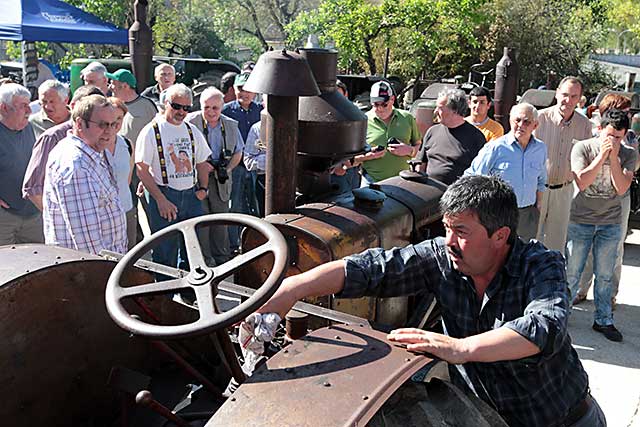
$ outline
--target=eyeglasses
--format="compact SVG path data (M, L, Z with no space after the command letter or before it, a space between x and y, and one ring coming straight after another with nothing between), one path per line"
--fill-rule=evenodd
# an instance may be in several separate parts
M374 102L373 104L374 108L386 108L389 104L390 101L386 101L384 102Z
M107 128L116 129L117 129L119 125L119 121L117 120L113 122L106 122L104 121L98 122L90 120L86 120L87 123L91 123L93 123L97 125L101 130L106 130ZM89 125L87 124L87 125L87 128Z
M184 105L173 102L169 102L170 107L176 110L182 110L186 112L190 112L191 108L191 105Z

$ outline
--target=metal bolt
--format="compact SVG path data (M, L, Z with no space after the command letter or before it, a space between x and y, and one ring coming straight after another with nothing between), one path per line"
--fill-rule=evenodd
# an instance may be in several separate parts
M236 399L235 397L231 397L230 399L233 403L234 401L235 403Z
M334 338L337 340L341 340L341 337L338 335L337 334Z
M287 354L289 351L288 349L284 349L283 353Z
M332 386L331 385L328 381L325 381L323 384L323 386L328 387Z
M406 362L410 362L412 360L410 358L406 358L405 360Z
M362 396L363 401L364 400L368 400L369 397L365 395L366 396Z
M37 251L33 251L33 254L37 254L39 252Z

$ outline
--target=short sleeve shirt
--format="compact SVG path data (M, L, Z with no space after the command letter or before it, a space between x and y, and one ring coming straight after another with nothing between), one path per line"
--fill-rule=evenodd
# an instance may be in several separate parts
M504 130L501 124L494 120L487 118L485 122L480 124L473 123L470 117L467 117L466 120L473 125L482 132L485 137L486 141L489 142L500 137L504 135Z
M176 190L180 191L192 188L196 181L196 175L195 164L202 163L211 155L211 151L202 134L195 126L184 122L177 126L167 122L164 117L158 116L155 120L160 131L163 156L166 167L168 186ZM160 157L152 122L142 129L138 138L135 149L135 162L149 165L151 174L158 185L163 186L162 172ZM193 134L195 146L195 162L192 155L193 150L187 126L191 127Z
M125 137L131 141L135 142L141 130L155 117L157 110L153 101L145 97L139 96L136 99L126 104L128 111L123 118L122 127L119 134Z
M420 141L420 134L414 117L408 112L396 109L394 109L392 118L388 125L375 115L374 110L367 113L368 120L367 133L367 144L372 147L379 146L387 147L388 139L394 137L405 144L413 146ZM408 156L396 156L390 153L386 152L384 156L378 159L368 161L363 164L363 167L369 176L376 182L394 176L398 175L400 171L409 169L407 162L412 157Z
M621 198L612 184L610 160L606 159L599 171L594 182L584 190L577 193L572 201L570 217L571 222L578 223L598 225L617 224L621 222ZM600 152L600 141L598 137L578 142L574 147L571 154L571 166L573 171L577 172L588 166ZM622 143L618 154L622 168L630 171L634 170L638 152Z

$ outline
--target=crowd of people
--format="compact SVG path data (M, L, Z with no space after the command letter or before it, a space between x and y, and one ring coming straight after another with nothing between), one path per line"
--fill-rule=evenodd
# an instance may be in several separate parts
M435 111L437 123L421 135L413 115L395 107L396 95L387 81L376 82L370 90L371 111L367 113L367 151L335 169L331 180L341 192L381 181L410 168L408 160L417 159L426 175L449 186L441 203L447 239L385 252L379 248L288 281L265 308L284 314L297 296L340 292L343 296L408 294L423 285L438 294L446 324L453 325L452 335L461 338L493 333L494 347L487 349L476 341L473 353L461 355L449 340L442 358L468 367L461 383L490 387L487 392L503 416L521 421L511 401L523 398L519 390L501 390L499 384L487 384L486 373L473 364L545 356L540 376L554 365L568 363L575 376L571 384L561 378L544 384L551 396L563 387L573 390L557 402L561 410L530 417L541 426L556 415L585 416L587 404L589 420L601 419L601 411L585 391L586 376L566 337L566 309L581 302L593 281L595 306L593 329L613 341L622 341L622 335L614 325L613 315L630 206L629 188L638 164L638 141L631 127L631 99L618 94L606 95L597 107L601 118L595 129L589 119L576 110L585 89L579 78L565 77L556 88L556 104L540 111L527 102L514 105L509 116L510 131L489 117L492 92L479 86L467 96L463 90L448 89L438 95ZM30 105L30 92L19 84L4 83L0 87L0 245L39 242L97 254L103 249L123 253L142 239L137 207L140 202L152 232L203 214L233 212L264 216L265 143L260 140L260 113L264 105L245 86L253 67L248 63L240 73L226 73L217 87L209 87L200 94L198 111L192 111L195 96L187 86L175 82L175 69L167 63L157 66L154 73L157 84L141 92L134 75L124 68L111 73L97 61L82 70L83 85L70 96L67 86L52 79L39 86L37 109ZM206 262L215 266L231 259L240 248L239 227L215 227L198 231ZM152 252L154 262L183 267L187 260L179 238L162 241ZM498 326L493 306L485 322L469 324L464 312L478 310L497 295L514 303ZM421 330L400 330L391 337L437 354ZM468 302L443 284L449 281L474 284ZM504 268L514 289L499 289L495 283ZM434 276L447 279L423 284L421 279ZM338 81L338 90L348 97L346 86ZM504 358L495 358L496 350L505 351Z

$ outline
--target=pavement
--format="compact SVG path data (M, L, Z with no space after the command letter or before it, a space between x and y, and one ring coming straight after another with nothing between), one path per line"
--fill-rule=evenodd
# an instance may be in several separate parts
M574 345L588 374L592 394L599 403L605 413L609 427L640 427L640 223L631 223L631 231L626 240L620 289L617 299L617 306L614 312L614 323L624 336L623 342L617 343L609 341L602 335L592 330L594 305L592 289L586 301L576 306L569 320L569 331Z

